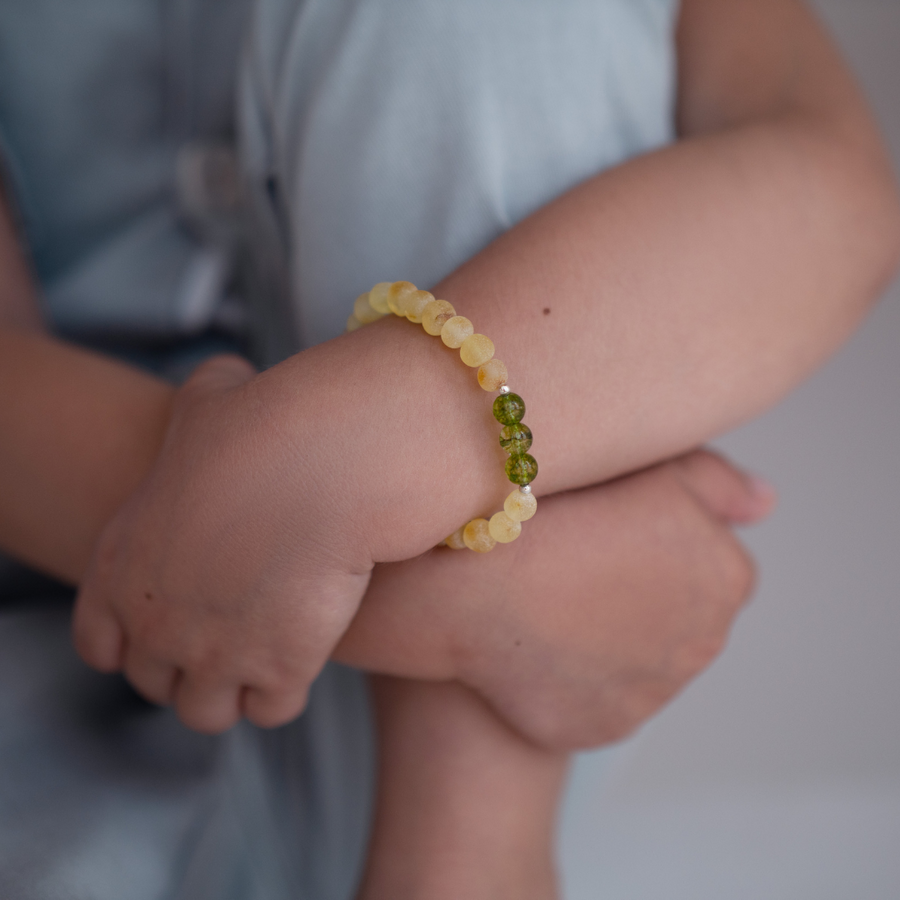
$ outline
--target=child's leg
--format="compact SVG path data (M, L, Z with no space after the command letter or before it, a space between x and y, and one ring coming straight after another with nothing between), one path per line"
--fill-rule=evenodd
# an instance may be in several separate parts
M454 683L418 682L378 676L371 678L379 730L379 788L373 832L365 875L358 900L446 900L552 900L557 897L554 857L554 828L558 801L564 781L567 756L536 749L501 722L474 693Z

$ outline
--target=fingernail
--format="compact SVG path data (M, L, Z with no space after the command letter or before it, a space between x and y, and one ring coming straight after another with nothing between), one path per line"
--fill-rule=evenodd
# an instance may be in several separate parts
M766 478L753 474L747 474L747 484L756 509L757 516L761 518L769 514L775 506L777 499L777 492L775 488Z

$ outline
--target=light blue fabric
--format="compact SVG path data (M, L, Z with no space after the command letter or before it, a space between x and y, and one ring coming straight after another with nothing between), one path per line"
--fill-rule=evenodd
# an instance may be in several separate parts
M69 609L58 604L49 607L38 598L0 616L0 897L11 900L54 900L73 897L94 900L349 900L359 873L368 826L372 751L366 690L358 673L330 664L314 685L305 715L284 728L264 732L244 723L217 740L190 732L179 724L172 711L154 708L138 699L119 677L92 673L76 657L69 638Z
M237 54L252 0L4 0L0 5L0 151L52 321L64 332L167 336L202 328L212 314L228 268L211 248L203 247L181 224L175 188L175 159L180 148L191 141L228 138L233 132L233 91Z
M677 4L672 0L368 0L260 0L248 68L241 86L242 150L261 213L280 225L290 271L290 290L303 345L314 344L341 333L356 296L377 281L404 279L429 287L523 217L582 180L629 157L662 145L673 138L674 52L672 34Z

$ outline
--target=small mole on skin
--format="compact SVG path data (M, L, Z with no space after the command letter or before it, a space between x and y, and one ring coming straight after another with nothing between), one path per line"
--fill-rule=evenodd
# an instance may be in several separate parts
M543 309L543 315L549 315L551 311L552 310L548 307L544 308Z
M152 595L150 592L146 592L145 595L145 599L148 600L153 600Z
M515 646L521 646L521 640L518 640L518 638L515 642Z

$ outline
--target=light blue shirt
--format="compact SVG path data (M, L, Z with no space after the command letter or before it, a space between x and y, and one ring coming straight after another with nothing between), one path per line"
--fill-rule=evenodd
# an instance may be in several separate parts
M199 242L182 223L175 186L175 162L180 148L192 142L233 136L234 85L238 51L253 0L6 0L0 4L0 156L51 317L57 327L67 332L162 336L198 330L210 319L227 275L227 264L218 251Z
M242 85L241 119L244 156L260 209L280 230L290 273L289 289L303 346L339 335L357 295L379 281L404 279L429 287L515 223L588 176L673 140L675 0L407 0L261 0L253 34L250 61Z

